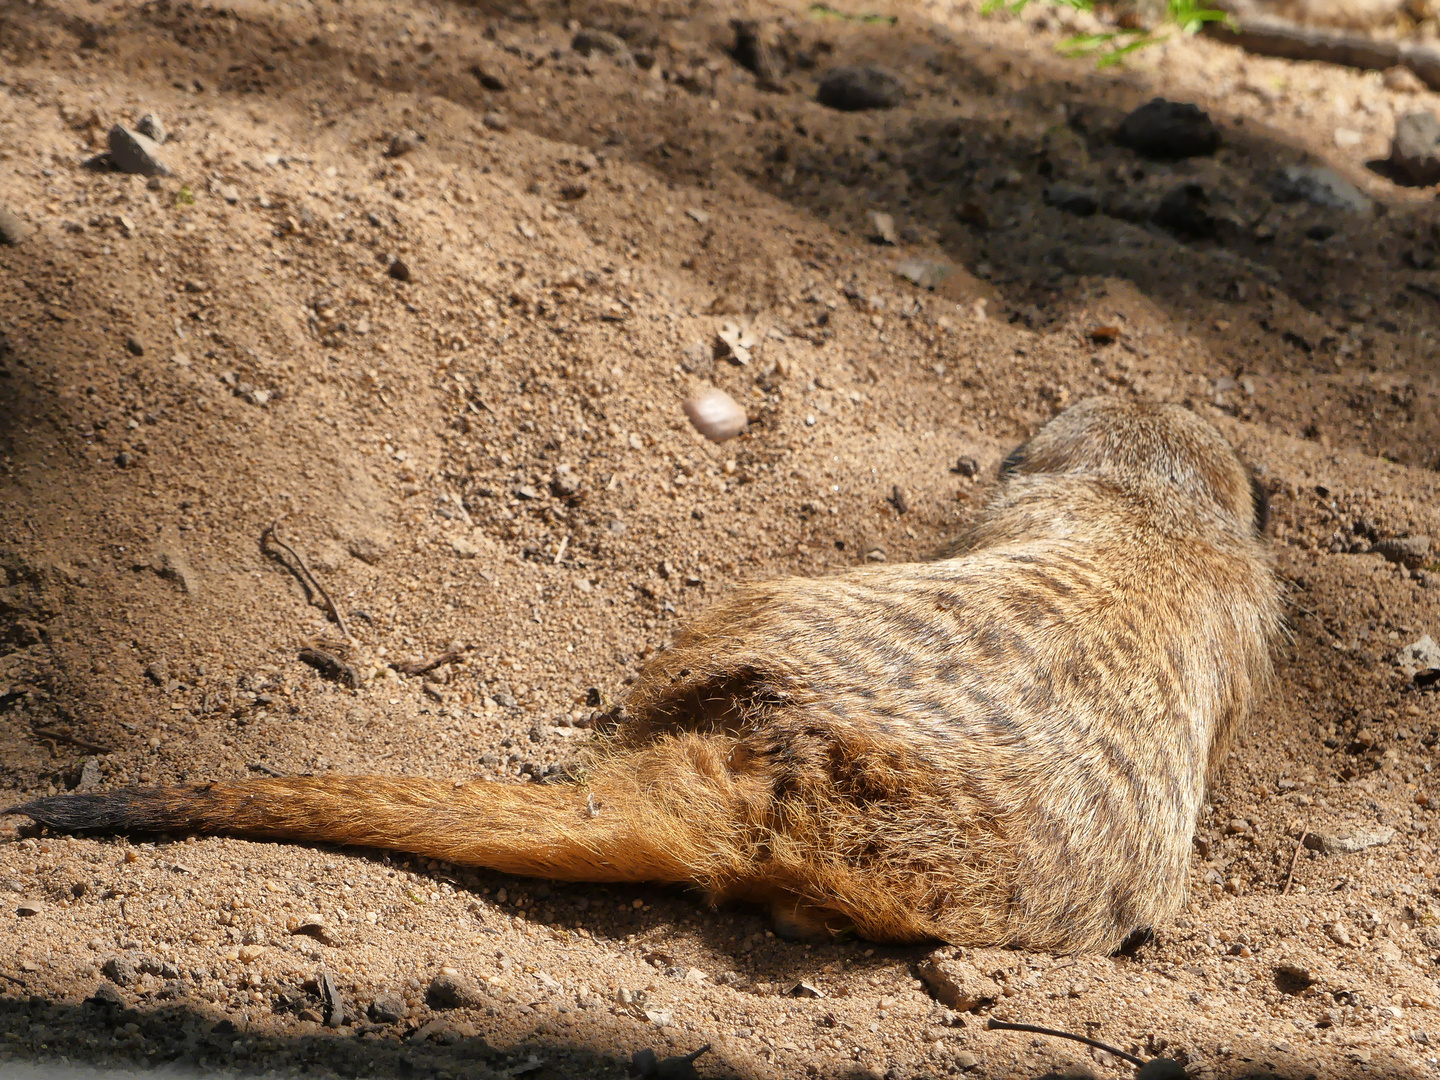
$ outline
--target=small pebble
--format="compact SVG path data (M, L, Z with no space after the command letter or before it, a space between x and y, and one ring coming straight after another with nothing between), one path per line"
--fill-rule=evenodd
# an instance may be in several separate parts
M373 1022L383 1024L397 1023L405 1018L408 1014L408 1010L401 995L391 992L379 994L373 1001L368 1010L368 1015Z
M1440 122L1428 109L1405 114L1397 119L1388 163L1392 171L1402 177L1406 183L1415 186L1427 186L1440 182Z
M597 51L618 58L629 58L629 49L624 40L617 35L608 31L588 28L577 32L572 40L572 49L586 57Z
M1349 833L1334 835L1310 831L1305 834L1304 847L1326 855L1351 854L1370 848L1389 844L1397 834L1393 828L1377 826L1376 827L1356 829Z
M748 419L744 410L728 393L712 387L698 393L685 401L683 407L685 414L697 431L712 442L723 442L736 436L746 429Z
M16 912L17 916L22 917L32 917L40 914L45 910L46 905L43 901L37 900L24 900L17 905Z
M0 244L15 246L23 242L29 235L29 229L18 217L4 208L0 208Z
M508 88L508 84L504 77L491 69L475 64L470 68L470 72L484 89L494 92L505 92Z
M1409 67L1397 66L1387 69L1384 73L1382 81L1386 89L1398 93L1419 93L1424 92L1429 88Z
M403 283L412 281L412 274L408 264L402 260L397 258L389 266L387 273L393 279Z
M446 974L442 972L434 977L427 990L426 1001L433 1009L468 1008L476 1007L484 1002L486 996L476 983L462 975Z
M391 137L384 155L391 158L400 157L413 151L419 145L421 137L414 129L406 129Z
M155 113L151 112L142 116L135 125L135 130L157 144L164 143L168 136L167 131L159 117Z

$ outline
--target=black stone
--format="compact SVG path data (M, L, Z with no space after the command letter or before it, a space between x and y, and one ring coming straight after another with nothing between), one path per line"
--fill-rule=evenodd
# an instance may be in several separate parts
M816 97L817 103L842 111L860 111L895 108L905 100L905 86L898 77L882 69L860 66L845 66L830 70L821 78Z
M1219 144L1219 133L1208 114L1193 104L1172 102L1161 98L1156 98L1131 112L1121 123L1116 135L1116 142L1146 157L1164 160L1174 160L1214 153Z

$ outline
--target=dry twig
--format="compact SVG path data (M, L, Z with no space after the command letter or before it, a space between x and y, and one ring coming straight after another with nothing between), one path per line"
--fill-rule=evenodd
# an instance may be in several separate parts
M1219 41L1235 45L1255 54L1297 60L1317 61L1363 69L1380 70L1400 66L1407 67L1431 89L1440 89L1440 50L1427 44L1372 39L1366 36L1300 26L1271 18L1246 18L1234 23L1209 23L1202 33Z
M288 554L295 562L303 576L301 580L307 582L324 601L329 613L340 630L347 639L354 640L353 636L348 629L338 607L298 553L278 536L278 524L287 516L283 514L278 517L262 532L261 539L262 551L270 541Z
M298 658L303 662L316 669L325 677L334 679L343 683L353 689L359 689L363 681L359 673L344 657L312 645L308 645L299 651Z
M1299 856L1309 832L1303 830L1298 839L1288 867L1286 877L1281 890L1281 895L1287 894L1293 883L1294 874Z
M32 733L41 738L60 741L97 754L108 754L112 752L111 748L82 739L64 730L51 728L33 728Z
M413 676L423 674L433 670L445 664L453 662L464 656L465 647L453 647L431 657L417 661L392 661L389 666L402 675Z
M1143 1067L1146 1063L1143 1059L1097 1040L1068 1032L1026 1024L1012 1023L991 1018L987 1022L987 1028L991 1030L1003 1030L1039 1034L1073 1040L1107 1052L1128 1062L1138 1068Z

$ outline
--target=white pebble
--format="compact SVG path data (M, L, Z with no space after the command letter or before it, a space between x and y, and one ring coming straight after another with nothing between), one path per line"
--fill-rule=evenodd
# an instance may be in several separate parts
M683 406L685 413L692 424L703 436L714 442L723 442L737 435L746 428L748 420L744 411L730 395L716 388L709 388L688 399Z

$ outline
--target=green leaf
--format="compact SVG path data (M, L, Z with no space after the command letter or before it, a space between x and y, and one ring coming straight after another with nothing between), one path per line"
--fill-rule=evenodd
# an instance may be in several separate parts
M1140 49L1167 39L1167 35L1152 30L1135 28L1096 33L1075 35L1059 43L1057 49L1064 55L1072 57L1093 56L1098 66L1107 67L1122 63L1128 56ZM1231 21L1227 13L1202 6L1203 0L1167 0L1167 22L1183 33L1189 35L1199 32L1207 23ZM985 0L981 10L986 15L999 11L1017 14L1023 10L1030 0ZM1047 0L1052 4L1086 12L1094 11L1094 0Z

